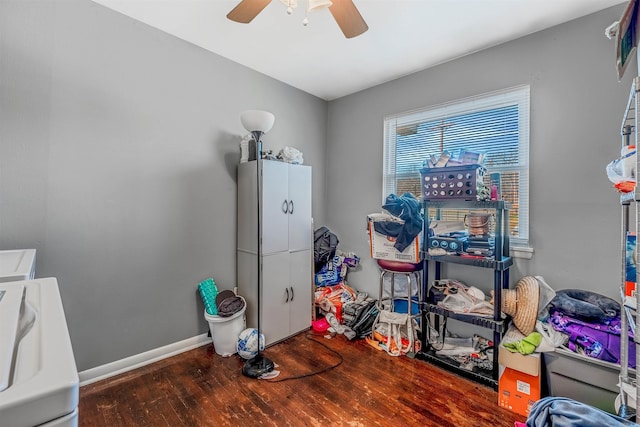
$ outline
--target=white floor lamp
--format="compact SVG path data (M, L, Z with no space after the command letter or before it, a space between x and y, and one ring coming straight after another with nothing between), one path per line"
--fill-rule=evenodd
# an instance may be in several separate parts
M261 329L260 325L261 319L262 265L262 243L261 239L262 219L261 207L262 184L262 146L261 137L273 127L275 120L275 116L271 113L265 111L255 110L249 110L241 113L240 118L242 124L246 130L252 133L255 144L257 188L257 288L258 295L257 302L257 319L258 341L258 348L256 356L246 361L242 370L243 374L252 378L258 378L274 369L274 363L269 359L262 355L260 338L261 336Z

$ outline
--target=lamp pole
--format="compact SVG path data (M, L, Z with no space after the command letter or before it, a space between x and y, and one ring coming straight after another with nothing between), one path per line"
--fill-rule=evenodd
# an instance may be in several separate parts
M256 253L257 261L257 317L258 347L256 356L246 361L243 367L242 371L244 375L252 378L258 378L274 369L274 362L263 356L260 343L261 334L261 300L263 276L262 271L262 237L261 235L262 227L262 143L261 138L264 133L269 130L273 123L273 116L271 113L252 111L251 114L265 114L271 116L271 123L266 130L250 130L256 145L256 178L257 206L256 210L257 216L257 249ZM247 126L243 119L243 125Z

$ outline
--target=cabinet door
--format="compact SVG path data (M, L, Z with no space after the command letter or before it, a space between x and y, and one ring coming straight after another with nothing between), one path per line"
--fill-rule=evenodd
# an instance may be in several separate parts
M289 278L290 262L290 255L287 251L269 255L263 257L263 285L261 290L262 294L261 300L262 304L261 313L261 328L265 336L265 340L268 345L286 338L290 335L289 319L289 308L288 299L290 299Z
M312 216L312 180L311 167L302 165L290 165L289 172L289 238L289 251L295 251L312 249L312 235L313 233L311 220Z
M237 249L253 253L257 253L257 196L256 162L239 163L237 171Z
M311 269L312 261L312 250L306 250L305 251L293 252L290 255L290 274L289 281L291 289L291 297L289 301L290 336L310 327L311 323L311 316L313 308L312 299L312 273Z
M262 241L262 252L264 255L288 250L288 224L289 220L288 209L289 204L288 187L288 164L283 162L275 161L263 161L262 200L262 221L261 225Z
M242 250L237 250L237 278L238 294L245 298L247 305L245 313L246 315L246 324L247 328L257 328L257 322L258 293L257 282L257 258L256 254Z

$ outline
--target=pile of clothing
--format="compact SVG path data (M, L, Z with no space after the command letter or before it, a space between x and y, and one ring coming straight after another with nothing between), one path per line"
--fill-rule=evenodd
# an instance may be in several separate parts
M566 337L565 346L570 350L582 355L617 364L621 364L621 356L620 351L622 331L621 326L621 308L618 302L610 298L592 291L569 289L557 291L556 295L547 307L548 313L547 323ZM628 359L630 368L635 368L635 345L629 345ZM629 326L627 333L632 344L633 342L633 332Z
M401 196L391 194L386 197L385 204L381 207L393 217L390 221L374 221L374 227L375 231L383 235L395 238L395 242L394 246L399 252L403 252L414 240L422 231L423 225L422 207L420 201L410 193L405 193Z
M479 369L491 371L493 367L494 342L476 334L471 337L463 337L445 336L446 322L440 331L435 331L429 327L427 331L430 337L429 341L435 351L436 355L446 357L462 369L473 371ZM466 314L483 317L492 317L494 313L494 306L481 289L474 286L469 286L460 280L450 279L434 280L429 292L429 299L431 303L455 313Z
M616 364L621 364L621 338L623 334L621 326L621 305L611 298L588 290L565 289L552 292L541 276L535 276L540 285L539 304L540 309L536 311L533 304L527 309L520 307L521 303L532 299L527 297L523 286L516 298L518 306L513 315L514 324L510 327L503 339L502 345L510 351L517 351L523 354L551 351L558 347L562 347L578 354ZM630 325L625 332L629 335L628 357L629 367L635 368L635 345L633 345L633 332ZM533 284L532 276L521 279L518 285ZM503 298L503 312L510 314L504 307L509 298Z
M335 285L320 287L317 288L315 292L315 304L322 315L333 314L341 323L343 318L343 306L348 303L355 301L357 295L356 291L343 282L341 282Z
M207 278L198 284L198 290L204 304L205 308L207 314L223 317L229 317L242 310L245 305L244 299L237 295L236 295L234 291L228 290L219 291L213 278Z
M343 281L336 285L320 287L315 291L315 304L320 316L316 321L312 322L312 329L316 332L321 333L328 332L332 334L342 334L350 340L364 338L371 334L373 324L378 314L377 300L369 297L367 293L354 290Z
M493 360L494 342L474 333L473 337L464 338L450 337L446 337L442 343L436 349L435 354L441 356L445 356L455 362L462 369L470 371L477 371L476 368L491 371L493 367Z
M347 275L350 269L358 268L360 259L356 254L351 252L347 253L337 249L339 238L326 227L323 226L314 231L314 280L316 288L314 296L314 300L318 319L312 323L312 327L315 332L322 333L326 332L344 334L348 339L363 338L371 329L371 325L377 313L375 309L375 300L371 299L366 293L356 291L347 284Z
M483 291L474 286L467 286L464 282L453 279L442 279L440 280L435 280L430 289L430 300L435 304L443 308L456 313L488 317L493 316L494 310L494 306L487 298Z

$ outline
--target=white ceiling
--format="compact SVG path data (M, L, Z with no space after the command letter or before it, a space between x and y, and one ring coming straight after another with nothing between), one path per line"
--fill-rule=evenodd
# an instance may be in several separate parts
M299 7L287 16L285 4L274 0L249 24L241 24L227 20L225 15L238 4L240 0L92 0L98 3L321 98L331 100L532 33L628 1L622 0L353 0L369 27L367 32L350 40L345 38L327 9L309 13L309 26L302 25L306 0L298 0ZM601 34L605 38L605 26Z

